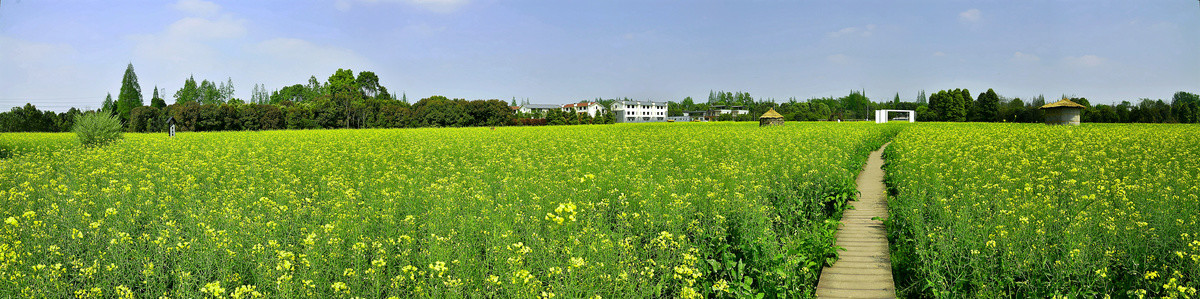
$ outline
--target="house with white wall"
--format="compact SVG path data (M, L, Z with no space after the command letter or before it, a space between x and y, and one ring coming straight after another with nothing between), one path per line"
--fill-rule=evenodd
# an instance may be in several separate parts
M615 117L616 122L622 123L631 122L662 122L667 120L667 102L641 101L617 101L613 103L611 108Z
M575 103L563 105L561 109L564 112L569 112L573 110L577 113L587 113L589 116L594 118L603 114L606 110L602 105L596 102L587 102L585 103Z

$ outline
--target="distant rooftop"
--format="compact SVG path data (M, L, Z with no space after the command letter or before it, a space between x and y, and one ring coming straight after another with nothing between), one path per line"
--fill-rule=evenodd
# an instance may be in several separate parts
M549 104L526 104L522 106L523 108L536 109L555 109L563 107L561 106L563 105Z
M663 106L667 106L667 102L642 101L618 101L614 103L625 105L646 105Z

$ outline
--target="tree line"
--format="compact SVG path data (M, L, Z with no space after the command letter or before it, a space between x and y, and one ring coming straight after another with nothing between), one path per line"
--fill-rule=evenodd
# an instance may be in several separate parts
M442 96L431 96L410 104L405 94L397 97L379 83L379 77L373 72L363 71L356 74L351 70L339 69L323 82L312 75L307 83L287 86L269 93L263 85L254 85L249 102L233 97L234 89L232 79L219 83L202 79L198 84L194 77L187 78L182 87L173 94L173 104L167 105L166 92L154 86L149 106L144 104L141 88L132 64L128 64L117 99L108 94L97 112L112 114L117 117L128 132L158 132L167 130L167 120L173 118L179 131L265 130L286 129L453 127L522 125L554 125L612 123L566 112L554 113L539 121L520 121L507 102L499 100L478 100L452 99ZM62 132L70 130L75 115L89 112L73 108L64 113L37 110L31 103L0 114L0 131Z
M166 120L174 118L180 131L364 128L457 127L480 126L603 124L615 122L610 108L598 116L555 110L543 113L520 113L509 107L517 105L516 101L451 99L443 96L431 96L410 104L405 93L398 97L380 84L379 78L374 72L339 69L323 82L312 75L306 83L290 85L268 93L264 85L254 85L249 102L235 97L232 79L220 82L187 78L181 88L172 94L173 104L167 105L164 91L154 86L149 106L144 104L140 85L133 66L128 64L117 99L108 94L98 111L115 115L129 132L157 132L166 130ZM782 102L771 99L756 99L747 92L710 91L707 101L698 103L690 97L668 103L668 116L682 116L684 112L709 110L715 106L740 106L750 113L738 115L720 115L716 121L753 121L771 108L793 121L868 120L874 117L872 111L879 109L914 110L920 121L952 121L1036 123L1044 121L1041 106L1048 103L1042 95L1028 99L1002 97L991 89L976 96L966 89L940 90L927 98L922 90L913 101L902 101L898 93L891 101L873 102L860 91L851 91L847 96L814 98L802 101L792 98ZM1093 105L1084 97L1068 97L1073 101L1086 107L1081 116L1081 122L1116 123L1200 123L1200 98L1197 94L1181 91L1174 94L1170 101L1141 99L1135 104L1127 100L1111 105L1103 104ZM88 112L74 108L62 113L38 110L32 103L0 113L0 132L63 132L71 129L75 116ZM618 99L598 99L594 100L607 108Z
M688 111L704 111L716 106L742 106L749 114L735 116L723 115L716 120L757 121L758 116L773 108L787 120L798 121L868 120L874 119L874 109L914 110L919 121L1041 123L1045 120L1041 106L1048 103L1042 95L1027 99L1002 97L990 88L974 97L968 89L940 90L929 96L922 90L912 101L903 101L897 93L891 101L872 102L860 91L851 91L847 96L814 98L802 101L792 98L782 102L771 99L756 99L746 92L711 91L707 102L698 103L689 96L678 102L668 102L668 116L681 116ZM1112 123L1200 123L1200 95L1181 91L1175 93L1170 101L1141 98L1136 104L1126 101L1111 105L1105 104L1092 105L1088 99L1081 97L1063 97L1086 107L1081 114L1081 122Z

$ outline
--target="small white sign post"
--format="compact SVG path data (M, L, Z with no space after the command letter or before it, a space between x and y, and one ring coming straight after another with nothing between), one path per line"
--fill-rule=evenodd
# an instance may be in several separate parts
M875 119L876 123L887 123L889 120L888 116L890 112L907 113L907 120L911 123L915 122L915 111L911 110L875 110Z

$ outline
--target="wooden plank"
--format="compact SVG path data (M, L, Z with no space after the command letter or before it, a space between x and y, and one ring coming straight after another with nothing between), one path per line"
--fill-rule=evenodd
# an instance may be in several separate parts
M860 198L851 204L855 209L844 212L842 223L836 234L836 244L846 250L839 252L839 260L832 265L823 269L817 286L817 296L823 298L896 298L891 267L886 229L882 222L873 218L883 219L887 217L886 197L883 190L882 152L886 145L872 152L857 181Z

